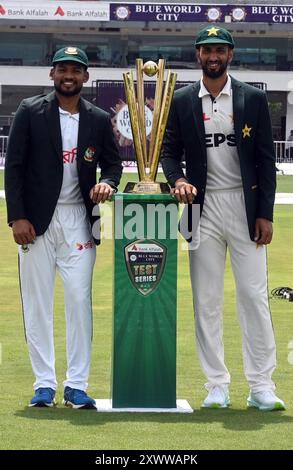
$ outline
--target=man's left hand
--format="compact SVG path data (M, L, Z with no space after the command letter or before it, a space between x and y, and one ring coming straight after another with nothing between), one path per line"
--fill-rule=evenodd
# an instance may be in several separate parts
M114 192L114 190L109 184L101 182L101 183L96 184L91 190L89 195L91 200L95 203L97 204L101 202L103 203L107 200L110 200Z
M254 241L259 245L266 245L271 243L273 234L273 225L271 221L267 219L263 218L257 218L256 220Z

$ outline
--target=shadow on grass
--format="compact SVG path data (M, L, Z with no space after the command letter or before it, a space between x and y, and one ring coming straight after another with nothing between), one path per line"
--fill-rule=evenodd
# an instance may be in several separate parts
M241 410L226 409L224 410L195 410L193 414L151 413L120 413L98 412L94 410L75 410L58 406L54 408L31 408L27 407L21 410L15 411L15 416L27 419L61 421L68 421L72 424L78 426L84 426L93 425L97 426L115 422L119 423L123 422L128 423L146 423L150 422L176 424L174 423L199 424L207 424L222 423L224 429L239 431L254 431L263 429L265 426L273 424L286 424L293 423L293 416L289 415L285 412L276 411L272 412L262 412L255 409Z

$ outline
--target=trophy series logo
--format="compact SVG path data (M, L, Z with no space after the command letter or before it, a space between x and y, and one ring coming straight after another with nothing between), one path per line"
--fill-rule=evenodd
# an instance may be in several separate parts
M164 245L152 240L136 240L125 247L125 260L129 277L133 285L141 294L146 295L150 294L155 290L159 283L163 273L165 265L167 249Z

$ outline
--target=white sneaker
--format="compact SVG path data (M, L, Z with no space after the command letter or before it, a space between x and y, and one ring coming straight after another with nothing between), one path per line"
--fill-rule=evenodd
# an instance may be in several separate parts
M207 408L225 408L229 406L230 404L229 390L227 386L223 385L215 385L210 389L208 394L203 403L201 406Z
M254 407L260 410L264 411L281 410L285 410L286 406L282 400L276 396L274 392L270 390L264 390L266 391L255 392L255 393L251 392L247 400L247 407Z

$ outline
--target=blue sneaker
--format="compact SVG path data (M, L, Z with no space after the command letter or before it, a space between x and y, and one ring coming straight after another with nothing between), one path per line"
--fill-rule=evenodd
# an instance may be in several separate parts
M85 391L80 390L78 389L74 389L68 386L66 386L64 390L64 397L63 404L66 406L71 406L72 408L79 409L81 408L86 409L96 409L96 404L95 400L88 396Z
M45 388L39 388L35 391L35 395L34 396L31 400L29 406L30 407L35 407L33 406L40 407L52 407L56 405L55 396L55 392L56 391L51 388L47 388L43 387Z

